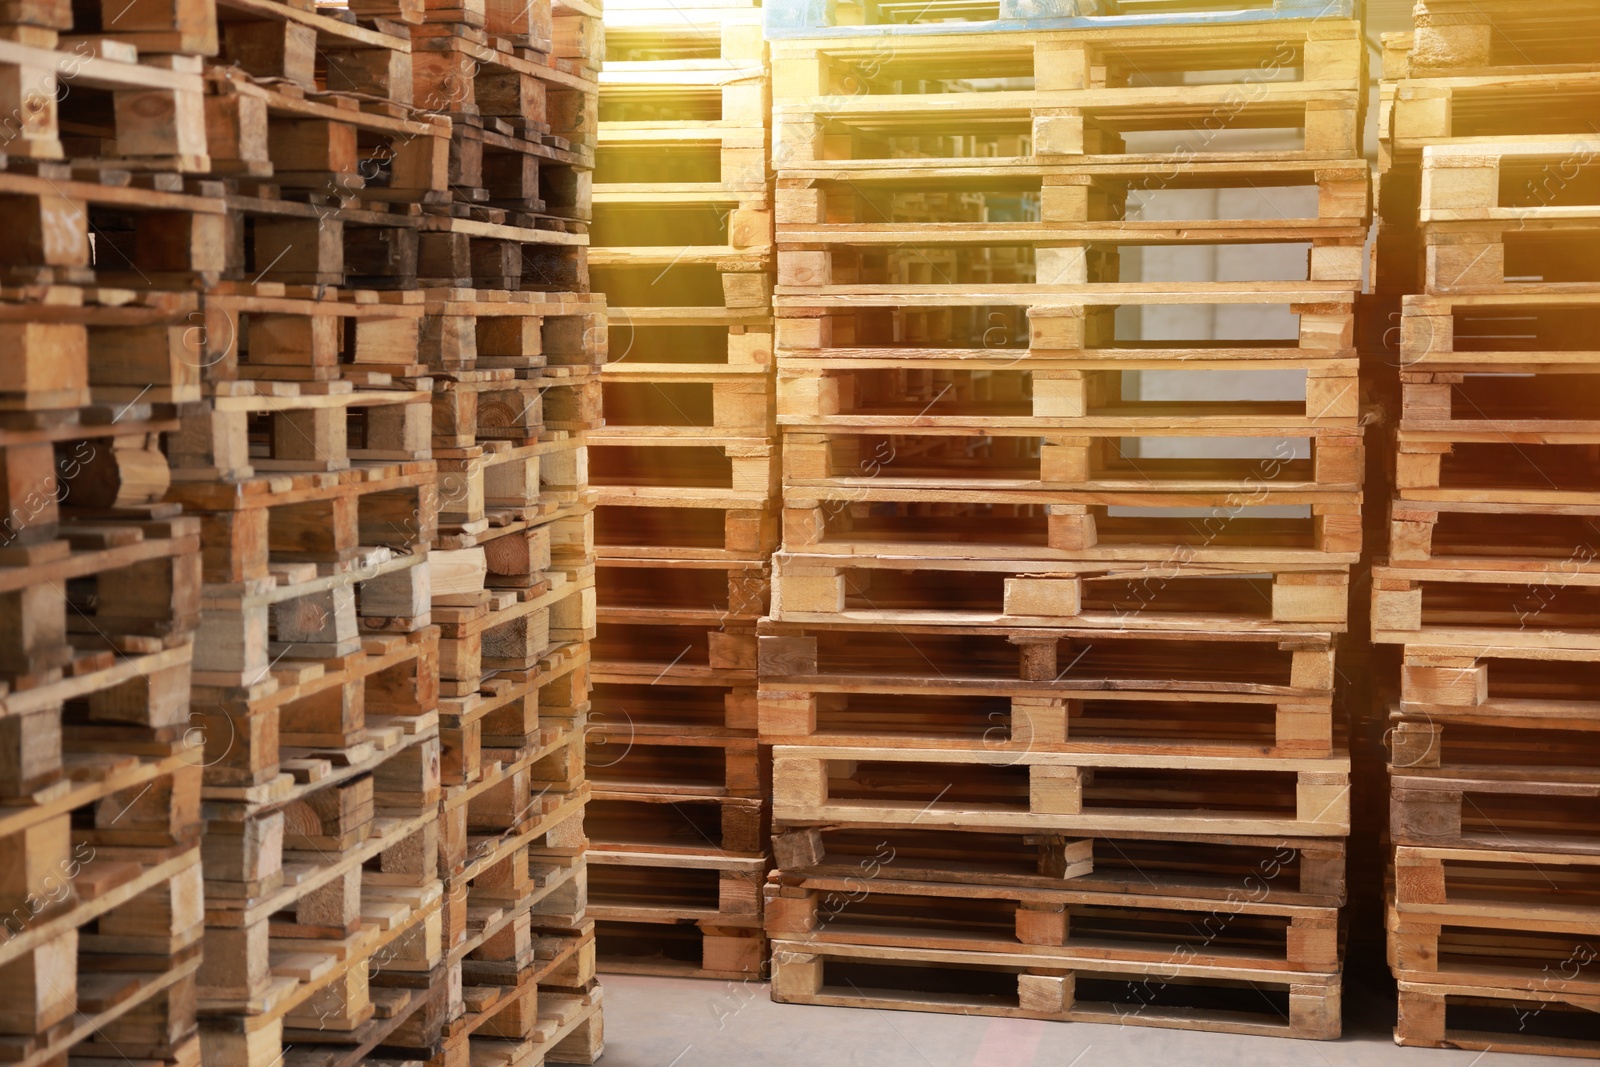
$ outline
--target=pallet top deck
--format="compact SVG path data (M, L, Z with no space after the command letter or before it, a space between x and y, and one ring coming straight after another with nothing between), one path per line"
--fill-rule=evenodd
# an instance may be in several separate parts
M1162 28L1224 23L1242 24L1289 20L1353 18L1354 0L1190 0L920 0L869 0L861 4L842 4L837 0L770 0L764 5L766 37L770 40L803 37L901 37L955 33L1002 33L1070 29L1125 28ZM869 24L848 24L855 19L874 20ZM931 21L910 21L927 16Z

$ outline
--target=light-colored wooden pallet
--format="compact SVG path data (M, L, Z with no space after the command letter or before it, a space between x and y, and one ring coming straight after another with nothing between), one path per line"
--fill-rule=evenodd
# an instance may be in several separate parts
M912 750L894 748L826 749L780 746L773 748L773 817L786 822L851 822L989 830L1036 830L1140 836L1168 834L1279 834L1338 837L1349 833L1348 758L1259 760L1222 757L1125 756L1048 753L974 752L957 748ZM933 780L949 782L943 790L927 786Z
M1260 564L1112 564L1011 559L994 560L924 557L908 561L872 557L814 556L785 552L776 555L771 616L777 622L805 625L851 621L882 624L921 623L1007 629L1070 627L1089 629L1267 630L1281 633L1343 631L1347 621L1348 574L1344 569L1315 564L1269 567L1270 584Z
M1491 646L1464 653L1459 649L1407 643L1400 675L1400 712L1408 718L1447 726L1457 720L1503 726L1526 726L1538 729L1592 731L1600 712L1589 698L1593 668L1589 664L1600 658L1594 651L1547 648L1524 650Z
M1112 963L1157 963L1177 957L1197 965L1326 975L1338 972L1341 952L1338 909L1239 901L1235 911L1213 901L1154 895L1132 897L1077 887L1082 878L1068 877L1058 889L1042 890L973 884L927 883L903 878L889 864L879 877L851 888L854 880L776 872L766 881L766 931L774 940L803 941L824 951L831 945L872 945L889 948L1013 953L1018 959L1065 954Z
M875 825L779 825L772 842L784 882L802 878L826 881L892 879L948 888L957 895L979 885L1021 899L1036 891L1052 899L1064 893L1075 901L1138 905L1143 898L1184 901L1183 908L1224 910L1248 897L1255 904L1271 904L1323 915L1344 905L1346 898L1345 842L1335 838L1174 835L1166 839L1087 838L1073 834L966 830L954 834L945 829Z
M1600 648L1593 613L1599 576L1571 566L1543 572L1432 568L1424 569L1373 567L1372 636L1379 643L1419 644L1460 649L1463 656L1486 654L1492 649L1559 649L1592 650Z
M885 59L883 42L871 36L773 42L774 154L781 174L785 162L835 158L886 158L885 147L898 141L926 156L947 158L992 153L968 150L967 140L1022 138L993 154L1149 161L1175 152L1181 158L1249 158L1212 132L1183 147L1146 145L1136 135L1146 132L1291 127L1305 131L1300 152L1272 151L1271 159L1349 159L1358 156L1363 56L1358 23L1329 18L1302 23L1126 28L1010 35L943 33L897 42ZM1136 84L1149 73L1212 70L1249 71L1231 82L1186 85L1182 90ZM1281 72L1304 61L1304 81L1281 78Z
M765 762L754 738L718 737L679 733L670 727L637 721L586 735L588 775L597 795L605 799L632 797L702 799L741 798L761 801L769 791Z
M1591 318L1600 302L1600 296L1590 293L1565 294L1557 298L1531 293L1501 292L1493 294L1406 297L1400 328L1400 367L1406 371L1460 373L1503 371L1587 374L1594 364Z
M653 851L591 850L588 859L590 878L590 916L601 922L651 922L664 919L675 922L700 922L721 926L760 926L762 918L762 886L768 866L766 857L727 856L719 853L700 857L662 855Z
M1391 837L1396 845L1476 849L1513 852L1551 852L1590 856L1600 854L1600 844L1593 839L1594 812L1600 792L1591 777L1585 781L1543 781L1531 774L1522 779L1448 778L1396 773L1391 779Z
M914 0L856 0L838 5L816 0L777 0L765 8L767 34L773 38L824 36L854 37L871 34L913 39L924 33L933 34L1110 27L1166 30L1198 24L1231 23L1247 24L1311 18L1350 18L1353 6L1343 0L1275 0L1268 6L1240 3L1236 0L1113 0L1000 0L988 3L953 0L919 3Z
M1416 77L1502 73L1508 68L1537 66L1545 70L1593 65L1588 50L1600 29L1594 21L1594 9L1578 0L1556 0L1534 6L1501 0L1424 0L1416 6L1414 41L1407 68L1395 77Z
M643 723L650 729L670 729L682 735L731 736L754 736L757 728L757 693L753 683L738 684L687 672L675 676L671 671L653 678L640 678L640 672L624 666L617 670L607 663L595 663L592 672L592 701L590 741L598 748L606 744L625 743L636 726ZM611 758L591 757L591 763Z
M773 997L780 1002L1175 1028L1328 1040L1339 1037L1341 976L1192 964L1173 958L1153 964L1114 963L1077 956L1066 950L1051 955L1019 955L1001 951L968 951L778 940L773 943ZM1194 1007L1190 999L1203 996L1208 1007ZM1263 992L1274 1002L1263 1011ZM1209 1006L1220 1000L1228 1004L1224 1009Z
M1399 984L1399 1019L1394 1040L1400 1045L1589 1058L1600 1058L1600 1044L1592 1027L1592 998L1535 991L1514 991L1491 986L1447 985L1404 979Z
M716 979L727 981L760 981L767 971L768 941L758 927L668 921L603 921L598 923L599 969L602 974L615 973Z
M644 852L693 860L711 854L758 858L767 849L767 803L746 798L714 797L695 798L674 794L655 795L632 793L595 798L587 815L587 827L593 851ZM608 754L598 759L613 758Z

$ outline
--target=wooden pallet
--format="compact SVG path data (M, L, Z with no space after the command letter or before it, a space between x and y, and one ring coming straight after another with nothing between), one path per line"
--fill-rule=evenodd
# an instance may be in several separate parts
M962 33L1112 27L1163 28L1215 23L1249 23L1312 18L1347 18L1353 7L1342 0L1274 0L1268 7L1235 0L1080 0L1051 0L1043 4L1019 0L999 0L995 3L971 3L964 0L922 5L904 0L868 0L840 5L824 4L811 0L778 0L766 8L766 31L770 38L881 35L913 39L925 33L940 34L955 30Z
M639 672L624 668L614 671L611 664L596 663L592 672L591 741L598 747L627 741L633 728L642 723L653 729L669 729L682 735L731 736L754 736L757 726L757 692L753 685L695 676L671 676L671 672L654 680L640 678Z
M774 154L779 162L825 159L884 159L897 152L941 158L984 155L1151 161L1165 155L1243 159L1251 155L1219 132L1264 127L1301 129L1305 138L1300 152L1272 151L1272 159L1348 159L1357 157L1362 103L1356 90L1365 64L1358 23L1323 18L1312 22L1129 27L1007 35L945 32L897 43L886 60L874 36L773 42ZM1177 73L1198 70L1248 70L1234 81L1185 86L1182 90L1135 84L1154 71ZM978 93L971 90L972 80L1031 76L1032 87ZM1290 66L1280 47L1304 64L1304 81L1276 77ZM1149 130L1175 135L1140 137Z
M1240 901L1233 904L1154 895L1131 897L1077 888L1078 879L1068 879L1059 889L1037 890L979 884L926 883L901 877L889 866L881 877L865 881L774 872L766 882L766 932L776 941L802 940L821 952L834 945L870 945L888 949L1010 953L1020 960L1066 954L1106 963L1161 963L1177 957L1197 965L1326 975L1339 969L1341 952L1338 910Z
M184 289L217 281L224 266L219 250L226 231L219 184L176 174L43 161L16 162L0 174L0 190L18 227L18 239L4 258L4 284L65 283L141 289ZM88 305L138 306L132 292L120 297L89 291L79 301ZM67 293L55 287L52 302L60 308ZM145 306L156 310L160 298L152 294L144 297Z
M386 101L364 105L358 96L336 92L308 92L293 83L262 84L240 69L213 67L206 75L207 146L213 174L271 178L282 188L333 196L358 196L381 187L389 201L412 202L443 201L446 196L449 149L449 124Z
M0 45L0 67L16 85L18 131L6 145L7 154L21 159L96 161L134 168L186 173L205 173L210 167L207 121L199 56L173 56L167 65L141 63L136 46L108 40L102 48L71 52L66 59L52 48L8 39ZM59 85L64 81L80 91L74 94L60 93ZM110 95L112 107L102 106Z
M258 79L282 79L310 93L320 90L359 94L409 107L413 102L413 45L406 27L381 19L368 19L363 26L353 11L345 18L314 10L304 10L276 0L218 0L215 12L218 60L222 65L235 66Z
M593 731L586 735L588 776L599 796L608 799L632 797L701 799L742 798L761 801L769 791L768 770L753 738L712 737L680 733L671 727L637 720Z
M1507 726L1523 725L1538 729L1591 730L1596 710L1587 696L1596 653L1576 650L1488 647L1465 656L1454 648L1407 644L1400 676L1400 711L1407 717L1446 725L1455 720Z
M695 858L711 853L749 857L760 855L766 848L766 803L742 798L631 794L595 798L586 815L587 828L594 851L651 852L659 855Z
M1579 65L1546 70L1525 66L1503 73L1411 78L1394 84L1389 108L1390 150L1397 159L1412 159L1427 146L1547 142L1556 137L1590 137L1594 132L1584 117L1592 112L1600 86L1600 72ZM1385 68L1399 64L1386 59Z
M1523 779L1457 778L1430 777L1395 774L1391 780L1391 837L1397 845L1464 848L1515 852L1544 851L1593 856L1598 850L1591 831L1597 791L1592 779L1579 782L1543 782L1532 774Z
M1166 839L1084 838L1073 834L935 829L912 827L781 824L772 844L783 879L857 880L869 884L880 877L945 886L958 893L971 886L993 887L995 891L1068 893L1087 901L1137 902L1143 898L1176 898L1224 911L1247 896L1253 902L1325 911L1342 907L1346 899L1345 843L1328 838L1175 835Z
M469 785L492 771L495 763L516 762L543 743L545 725L567 718L559 701L562 694L582 685L587 673L587 649L581 642L557 645L531 670L502 672L485 679L476 693L440 700L442 752L441 775L445 785Z
M1594 294L1565 294L1558 299L1533 293L1504 292L1480 295L1412 296L1405 299L1401 329L1401 367L1409 372L1477 373L1513 369L1532 373L1585 374L1592 366L1592 333L1590 327L1598 301Z
M768 865L767 858L717 855L694 857L606 849L591 851L588 857L590 885L589 915L600 922L700 922L720 926L760 926L762 915L762 885Z
M1569 566L1546 572L1391 568L1382 566L1373 568L1372 633L1375 642L1451 646L1470 658L1494 648L1535 648L1542 646L1587 650L1599 648L1591 618L1596 576Z
M1133 836L1185 833L1341 836L1348 832L1348 761L1342 756L1319 760L1094 755L1045 753L977 752L959 749L836 748L822 749L780 746L773 749L773 811L778 820L816 822L841 821L891 825L1106 833Z
M607 337L602 296L554 292L539 294L517 291L440 289L425 292L425 315L421 336L423 361L440 374L460 369L500 369L571 368L574 373L603 364L607 357Z
M440 606L433 612L444 630L441 645L441 693L450 696L463 696L477 692L486 671L530 669L557 643L592 638L594 623L593 576L589 564L574 572L551 572L554 579L524 590L480 590L475 594L449 593L450 600L468 596L477 601L470 606Z
M1328 1040L1340 1036L1340 976L1189 964L1175 959L1152 964L1122 964L1083 959L1068 952L1023 956L1001 951L957 951L928 948L915 949L778 940L773 943L773 997L780 1002L1020 1018L1152 1026Z
M1250 630L1279 633L1342 631L1346 625L1347 574L1343 569L1272 567L1266 583L1261 564L1205 565L1175 563L1114 565L1011 559L992 561L927 556L904 562L873 557L813 556L784 552L775 557L772 616L777 622L804 625L841 623L953 625L1007 630L1071 626L1086 629Z
M197 1063L193 993L203 927L199 854L199 769L191 753L172 743L137 755L57 725L58 736L66 747L66 774L34 803L13 809L0 826L12 863L5 900L7 937L0 958L16 982L7 1015L6 1055L14 1062L40 1066L68 1053L95 1055L120 1045L130 1053Z
M645 922L604 920L596 924L600 972L745 981L759 980L767 971L768 941L759 929L736 925L724 926L709 923L684 923L673 920Z
M1593 1058L1600 1057L1600 1049L1592 1022L1592 997L1480 987L1439 985L1424 981L1402 980L1399 984L1399 1019L1394 1038L1400 1045Z
M1254 694L1290 700L1324 700L1334 687L1335 654L1328 634L1276 635L1258 633L1101 632L1087 629L1057 629L975 633L966 627L910 626L786 626L767 621L761 625L760 671L763 683L776 688L871 684L938 695L970 692L1047 697L1057 694L1124 691L1154 695L1169 692L1192 694Z
M1397 848L1392 876L1393 901L1389 918L1391 965L1402 979L1441 986L1496 987L1551 994L1590 993L1594 984L1582 978L1583 964L1572 959L1584 939L1593 936L1596 927L1591 905L1597 877L1594 860L1552 853L1516 854L1478 850Z

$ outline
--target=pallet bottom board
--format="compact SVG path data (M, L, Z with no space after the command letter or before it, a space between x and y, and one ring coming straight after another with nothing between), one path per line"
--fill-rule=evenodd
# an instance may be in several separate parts
M1341 1036L1341 979L1339 975L1274 975L1192 974L1182 965L1120 967L1113 965L1082 972L1050 967L1047 961L996 959L997 954L936 951L891 952L860 946L820 946L806 942L777 941L773 943L772 994L776 1002L1077 1022L1090 1022L1327 1040Z

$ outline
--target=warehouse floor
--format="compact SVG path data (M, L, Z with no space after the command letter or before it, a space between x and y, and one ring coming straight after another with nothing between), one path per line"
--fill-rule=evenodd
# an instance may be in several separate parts
M1551 1064L1550 1058L1491 1053L1399 1048L1392 1043L1383 1013L1387 991L1363 997L1360 988L1346 987L1346 1038L1334 1044L1125 1026L1068 1024L902 1012L773 1004L764 985L604 974L606 1049L602 1067L981 1067L1274 1067L1293 1064L1299 1067L1455 1067Z

